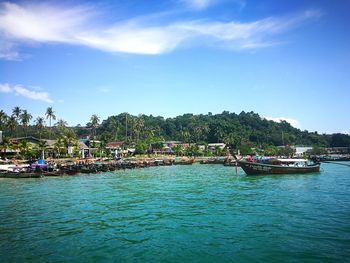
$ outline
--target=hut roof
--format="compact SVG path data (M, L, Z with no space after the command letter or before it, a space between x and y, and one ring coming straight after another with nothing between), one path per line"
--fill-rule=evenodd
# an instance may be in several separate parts
M124 142L122 141L114 141L116 142L111 142L107 143L106 148L119 148L123 146L124 144Z
M85 149L89 149L89 147L83 142L79 141L79 148L80 150Z

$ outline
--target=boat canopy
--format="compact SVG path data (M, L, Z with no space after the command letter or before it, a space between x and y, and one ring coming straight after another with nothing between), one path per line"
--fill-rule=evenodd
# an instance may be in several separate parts
M284 162L294 163L297 162L307 162L307 160L305 159L291 159L293 158L286 159L280 158L282 159L278 159L279 161Z

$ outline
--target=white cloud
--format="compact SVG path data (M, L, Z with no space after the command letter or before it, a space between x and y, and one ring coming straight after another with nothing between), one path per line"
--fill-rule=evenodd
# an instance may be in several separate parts
M2 41L0 47L0 59L9 60L20 60L20 56L18 52L16 51L15 46L14 44L8 41ZM1 33L0 36L0 40L3 39L5 38L3 37L1 37Z
M35 100L40 100L45 101L50 103L54 102L49 98L49 96L47 92L42 92L32 91L27 89L20 86L16 86L13 88L16 93L25 97Z
M272 37L287 31L305 21L311 18L319 17L321 13L317 11L308 11L292 16L279 18L275 17L271 17L248 23L242 23L233 21L231 22L195 21L176 24L178 27L186 31L190 31L195 34L201 36L207 36L212 38L212 40L223 43L227 46L240 49L254 49L271 46L280 42L274 41Z
M71 43L74 36L87 21L90 16L88 8L79 7L67 8L53 7L46 5L33 5L21 6L14 3L3 3L0 18L0 27L9 37L40 42L67 42Z
M21 96L34 100L39 100L50 103L54 103L53 102L52 98L51 100L48 93L46 92L40 92L31 90L20 85L15 85L13 86L7 83L3 83L5 84L0 84L0 92L5 93L13 93L14 95Z
M208 7L216 1L214 0L182 0L181 2L186 6L193 9L200 10L204 9Z
M298 128L300 129L301 127L300 122L297 120L292 118L280 117L263 117L267 120L271 120L275 122L278 122L285 121L291 124L293 127Z
M33 5L20 5L13 3L2 3L0 7L0 39L6 48L0 49L0 58L7 59L15 59L19 57L15 46L31 43L60 43L81 45L102 50L108 52L121 52L139 54L160 54L174 50L189 40L200 46L204 43L213 43L217 46L239 49L256 49L278 44L274 37L310 19L322 15L317 11L308 11L290 16L277 18L273 17L246 23L235 21L223 22L219 21L201 20L174 21L164 25L153 24L149 25L142 19L137 18L112 24L97 25L95 21L102 21L91 7L81 6L65 8L61 6ZM193 0L188 2L203 8L207 7L217 1L214 0Z
M79 35L77 38L80 43L84 45L111 52L120 52L142 54L160 54L174 49L188 36L187 32L180 31L173 27L142 27L138 25L118 25L111 28L94 32L87 32Z
M0 84L0 92L5 93L11 93L12 91L12 89L9 84L5 83L6 84Z
M246 3L245 0L179 0L180 4L181 4L190 9L196 10L199 11L206 9L212 6L217 5L224 2L230 2L235 4L238 5L239 9L241 10L245 7Z

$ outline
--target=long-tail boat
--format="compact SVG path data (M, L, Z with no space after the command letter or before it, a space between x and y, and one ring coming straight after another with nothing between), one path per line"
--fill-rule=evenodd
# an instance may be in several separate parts
M314 163L309 160L301 159L279 159L273 158L257 159L250 158L238 160L238 163L247 175L285 174L295 174L314 173L320 171L320 163Z
M39 172L17 172L5 171L7 172L2 172L0 173L0 177L5 178L39 178L43 177L43 173Z

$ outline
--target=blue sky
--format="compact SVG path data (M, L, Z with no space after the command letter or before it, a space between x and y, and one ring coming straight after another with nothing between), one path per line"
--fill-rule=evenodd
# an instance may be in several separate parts
M0 99L1 109L10 114L13 107L18 106L29 111L34 117L43 116L47 107L52 106L58 118L64 119L71 125L87 123L93 113L104 119L125 111L135 115L142 113L172 117L186 113L219 113L225 110L232 112L253 111L269 119L284 118L300 129L324 133L343 132L350 133L350 29L350 1L343 0L335 1L310 0L306 1L198 0L144 1L139 0L121 1L4 1L0 2Z

